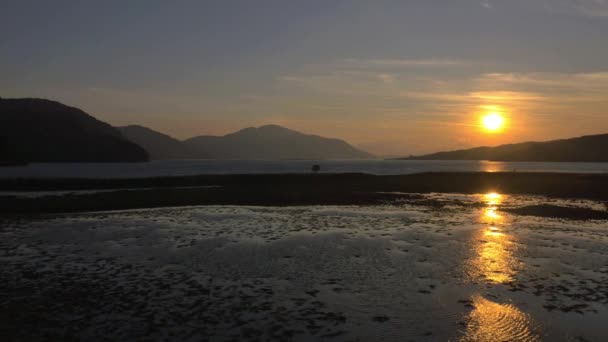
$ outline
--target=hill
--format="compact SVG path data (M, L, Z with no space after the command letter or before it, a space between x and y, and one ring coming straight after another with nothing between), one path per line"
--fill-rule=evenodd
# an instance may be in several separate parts
M151 159L155 160L170 159L184 159L201 158L202 156L194 149L180 141L167 135L161 133L139 125L129 125L131 126L117 127L117 128L123 135L126 138L144 148L149 154Z
M144 149L124 138L118 130L108 124L98 120L79 109L67 106L58 102L48 100L28 98L20 99L0 99L0 159L3 163L16 162L139 162L148 160L148 155Z
M556 162L608 162L608 134L600 134L574 138L542 142L529 142L514 144L503 145L495 147L480 147L469 149L438 153L399 159L416 160L479 160L502 161L533 161Z
M315 135L305 134L276 125L268 125L257 128L253 127L243 129L237 132L223 136L200 136L189 139L183 142L196 150L202 157L219 159L370 159L375 157L371 154L355 148L342 140L326 138Z

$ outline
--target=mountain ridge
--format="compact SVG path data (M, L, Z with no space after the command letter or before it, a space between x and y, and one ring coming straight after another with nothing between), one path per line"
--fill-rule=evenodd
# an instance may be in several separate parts
M66 105L56 101L34 98L24 98L14 99L0 98L0 161L9 162L142 162L148 160L148 154L144 149L124 138L120 132L110 125L77 108Z
M137 144L146 150L149 154L151 160L176 159L193 159L197 157L197 152L186 145L181 141L161 132L155 131L147 127L139 125L129 125L116 127L123 135L127 139Z
M467 149L440 152L418 156L414 156L396 159L401 160L478 160L501 161L529 161L552 162L608 162L608 134L596 134L571 138L567 138L547 141L531 141L519 143L506 144L492 147L488 146L484 146Z
M258 127L248 127L223 136L200 136L182 141L165 134L140 125L113 127L78 108L48 99L29 98L9 99L0 97L0 165L12 165L33 162L136 162L167 159L350 159L373 158L371 154L357 149L342 140L301 133L278 125L266 125Z
M140 125L133 125L117 127L127 139L145 148L153 160L172 159L372 159L373 155L354 147L343 140L334 138L327 138L312 134L306 134L274 124L270 124L257 127L247 127L225 135L206 135L196 136L182 141L165 134Z

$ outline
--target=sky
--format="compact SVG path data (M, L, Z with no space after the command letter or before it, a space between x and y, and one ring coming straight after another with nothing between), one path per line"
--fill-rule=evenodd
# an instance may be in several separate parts
M312 0L86 1L0 0L0 97L44 97L77 107L112 125L140 124L181 139L207 134L222 135L250 126L279 124L302 132L345 139L354 145L382 156L398 156L513 142L545 140L608 132L608 0L332 0ZM505 128L492 134L479 127L483 114L496 111L505 117Z

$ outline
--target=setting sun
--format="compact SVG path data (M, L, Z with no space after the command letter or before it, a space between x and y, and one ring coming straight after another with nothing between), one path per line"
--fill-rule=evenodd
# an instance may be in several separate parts
M501 114L494 112L485 115L482 119L483 128L487 131L490 132L496 132L500 130L503 126L504 124L504 118Z

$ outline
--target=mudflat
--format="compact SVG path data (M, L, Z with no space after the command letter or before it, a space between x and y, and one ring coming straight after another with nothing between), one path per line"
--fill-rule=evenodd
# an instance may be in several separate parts
M519 173L515 172L481 173L427 173L392 176L379 176L363 174L298 174L194 176L134 179L8 179L0 180L0 190L11 191L9 195L0 195L0 212L6 214L21 214L71 212L202 205L245 205L268 206L335 205L371 205L408 197L412 193L478 193L497 192L507 194L541 195L546 197L594 199L600 201L608 201L608 174ZM19 196L28 192L45 192L43 196ZM553 211L546 207L545 212ZM538 208L535 212L544 212ZM573 213L581 217L580 213Z
M605 338L608 315L608 220L599 219L571 219L530 216L538 205L604 213L604 203L596 200L566 199L489 192L481 194L406 194L382 193L385 202L372 205L254 206L217 205L9 217L0 221L0 320L0 335L9 340L77 340L344 341L600 341Z

